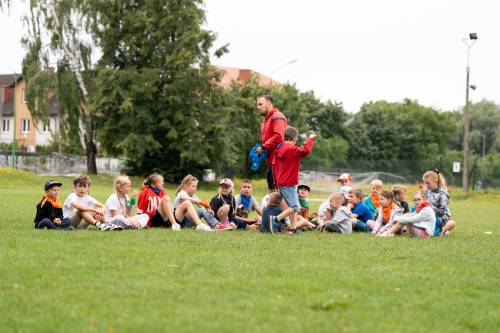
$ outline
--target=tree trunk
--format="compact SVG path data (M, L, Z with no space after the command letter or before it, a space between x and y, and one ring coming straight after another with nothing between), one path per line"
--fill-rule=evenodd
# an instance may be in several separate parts
M97 150L96 144L94 142L91 136L87 134L84 134L85 149L87 164L87 173L90 174L97 174L96 158Z

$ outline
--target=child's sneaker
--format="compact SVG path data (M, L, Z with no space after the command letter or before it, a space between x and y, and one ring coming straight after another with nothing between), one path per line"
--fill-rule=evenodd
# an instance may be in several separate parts
M300 229L289 229L288 232L288 234L297 235L301 234L300 233Z
M212 231L212 229L206 224L202 223L198 225L197 224L196 230L201 231Z
M226 229L226 228L223 223L219 223L213 228L216 230L217 230L221 231Z
M279 223L276 216L270 215L269 218L268 227L270 232L273 233L276 231L277 231L277 226Z

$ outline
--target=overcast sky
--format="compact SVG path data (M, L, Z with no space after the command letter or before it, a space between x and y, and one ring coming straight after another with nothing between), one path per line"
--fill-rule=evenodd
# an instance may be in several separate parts
M229 1L206 0L207 27L218 34L217 46L229 43L229 53L212 61L216 64L251 69L269 75L283 64L295 59L299 61L279 70L272 77L279 81L296 83L300 90L313 90L320 98L342 102L347 111L356 112L364 102L382 99L399 102L406 97L417 100L423 104L445 110L455 109L463 105L465 100L465 70L468 50L462 39L470 32L476 32L479 38L471 52L471 84L477 84L477 90L470 95L473 102L485 98L500 103L500 1L486 0L423 0L415 1L393 0L353 0L349 1L299 0L233 0ZM0 55L0 73L19 71L24 52L20 44L23 29L20 18L21 6L16 4L10 16L0 13L0 28L2 32L2 51Z

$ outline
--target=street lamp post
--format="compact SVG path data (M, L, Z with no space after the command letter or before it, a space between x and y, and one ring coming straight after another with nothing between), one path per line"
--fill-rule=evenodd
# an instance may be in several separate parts
M11 160L12 158L11 164L11 166L14 170L16 167L16 152L17 146L16 148L17 143L16 138L16 101L17 81L17 74L14 74L14 82L13 103L13 138L12 145Z
M471 48L477 39L478 38L476 33L470 33L468 38L464 38L463 40L466 45L468 49L467 54L466 81L466 101L464 111L464 127L463 150L464 155L463 176L463 190L466 195L468 194L468 154L469 146L468 148L469 134L469 120L468 116L469 106L469 91L470 87L469 83L470 73L470 52Z
M297 59L293 59L293 60L286 62L281 65L271 72L270 77L271 94L272 94L273 88L273 75L280 70L289 65L297 62L299 60Z

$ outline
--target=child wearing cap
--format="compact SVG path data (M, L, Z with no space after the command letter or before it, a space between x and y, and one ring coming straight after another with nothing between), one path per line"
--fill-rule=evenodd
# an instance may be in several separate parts
M63 185L59 182L48 180L44 187L45 194L40 203L37 204L36 209L36 215L34 220L35 228L40 229L72 229L70 219L64 219L63 216L62 204L59 198L60 187Z
M85 228L90 224L95 225L97 229L102 231L115 230L122 230L122 226L117 226L113 224L107 223L104 213L104 205L96 200L96 199L88 195L91 183L90 178L85 175L79 175L73 179L74 192L69 195L64 202L63 209L63 216L71 221L72 227Z
M351 175L347 173L342 173L344 174L341 174L337 180L337 181L340 185L339 193L340 191L344 197L344 202L345 206L347 203L348 195L350 190L352 190L352 177Z
M215 214L220 224L215 227L218 229L236 229L236 225L234 222L234 213L236 205L235 200L232 194L234 184L230 179L225 178L220 181L218 194L213 197L210 202L210 207Z
M288 126L285 131L284 136L285 142L274 151L274 161L272 169L275 174L275 182L279 189L279 192L289 207L277 216L271 214L268 221L264 220L264 223L268 223L270 227L286 217L290 217L290 228L289 230L292 234L297 232L297 214L300 210L300 205L297 190L299 177L300 161L308 155L312 151L317 134L311 133L302 147L296 146L298 131L296 128Z
M253 188L251 180L246 179L241 182L240 193L235 198L235 205L236 209L235 214L235 218L234 220L237 226L237 229L243 229L256 230L261 221L262 210L259 205L259 204L253 195ZM252 211L256 211L259 216L255 218L250 218L249 216Z
M304 217L302 218L308 219L309 217L309 209L310 207L309 202L307 199L309 195L310 191L310 187L304 184L302 184L297 187L297 192L299 200L300 206L300 210L298 214L298 215Z

